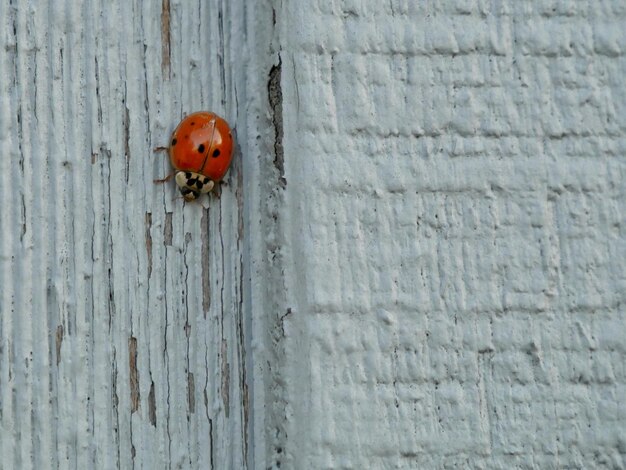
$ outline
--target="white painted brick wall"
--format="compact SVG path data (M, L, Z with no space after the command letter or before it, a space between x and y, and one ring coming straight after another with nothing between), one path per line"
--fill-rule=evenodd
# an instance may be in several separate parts
M622 0L428 0L265 0L44 2L0 0L0 273L0 469L67 468L363 469L368 468L624 468L626 464L626 335L625 204L626 142L626 6ZM235 126L239 150L220 197L183 205L171 185L151 184L168 171L167 161L149 150L165 143L181 114L205 107L221 113Z
M279 16L282 74L285 179L284 206L278 224L285 243L280 251L286 286L275 349L283 360L278 395L285 403L277 410L272 462L284 468L622 468L626 465L626 313L625 227L626 125L626 4L622 1L357 1L285 1Z

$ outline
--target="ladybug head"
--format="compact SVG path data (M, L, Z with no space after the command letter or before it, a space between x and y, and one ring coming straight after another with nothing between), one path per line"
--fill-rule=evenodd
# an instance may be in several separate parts
M181 193L186 201L192 201L198 198L200 194L210 192L214 186L214 182L209 178L200 174L192 172L178 171L175 176L175 179Z

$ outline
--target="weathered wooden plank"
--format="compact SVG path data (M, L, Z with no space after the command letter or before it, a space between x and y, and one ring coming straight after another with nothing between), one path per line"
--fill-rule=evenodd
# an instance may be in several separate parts
M0 307L1 311L0 376L0 443L3 468L242 468L254 461L250 410L252 305L248 261L250 227L245 227L253 213L243 211L251 193L258 197L258 167L241 160L259 148L250 145L264 124L257 119L268 105L264 98L246 99L270 61L269 43L256 41L255 17L268 17L269 3L247 7L243 1L79 2L72 0L48 3L0 1L0 148L4 154L0 162ZM195 204L184 204L171 185L153 185L152 180L169 172L167 157L151 150L168 142L171 131L185 113L208 108L224 116L235 128L239 145L233 166L219 194Z

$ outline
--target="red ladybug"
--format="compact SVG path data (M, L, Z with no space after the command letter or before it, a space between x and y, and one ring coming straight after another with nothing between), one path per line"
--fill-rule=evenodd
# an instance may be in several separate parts
M224 119L212 112L197 112L189 115L182 120L173 133L169 148L170 161L175 170L175 180L183 197L187 201L195 200L200 194L210 192L216 183L222 179L228 170L232 159L232 152L234 143L230 127Z

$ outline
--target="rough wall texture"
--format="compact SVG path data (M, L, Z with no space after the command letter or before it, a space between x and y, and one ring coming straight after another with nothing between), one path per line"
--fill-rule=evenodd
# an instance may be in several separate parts
M407 0L313 1L304 8L298 0L285 0L280 16L285 176L282 262L286 283L277 350L284 356L282 392L285 404L271 459L287 468L624 468L626 464L626 269L626 138L626 33L626 4L622 1L413 1Z

